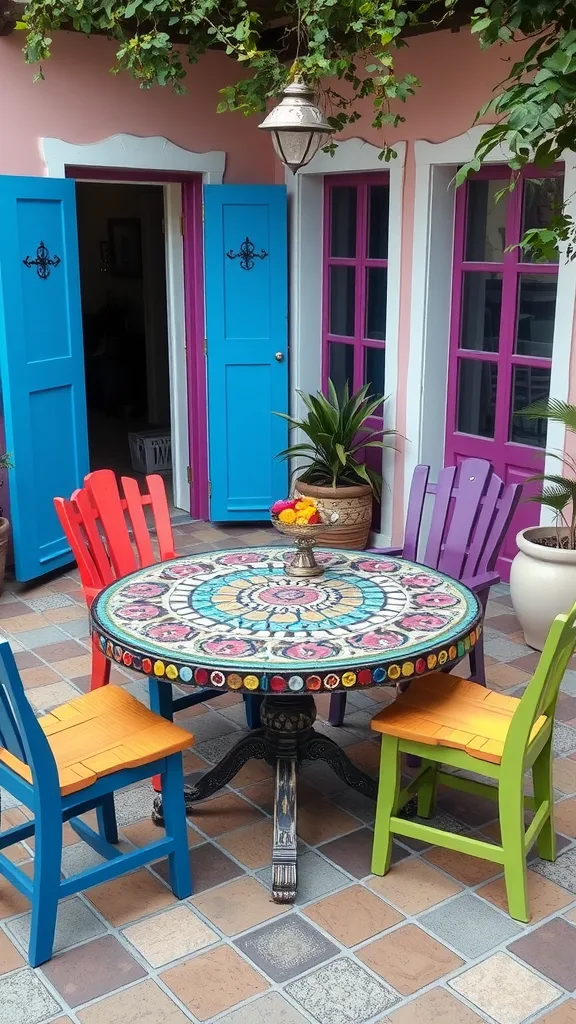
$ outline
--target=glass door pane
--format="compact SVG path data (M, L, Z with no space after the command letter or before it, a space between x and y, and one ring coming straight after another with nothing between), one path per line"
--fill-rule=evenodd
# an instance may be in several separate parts
M348 186L338 186L331 189L331 233L330 256L338 258L354 258L356 254L357 193L357 188Z
M329 327L329 334L354 337L355 303L355 277L356 271L354 266L346 266L332 265L329 269L330 306Z
M332 381L337 392L341 395L347 382L351 392L353 388L354 362L354 346L350 344L334 342L329 342L329 377Z
M471 359L459 359L457 406L457 431L485 438L493 438L495 429L496 399L498 368L496 363Z
M468 183L466 225L465 260L471 262L502 262L504 258L504 250L506 246L505 233L506 203L504 199L496 203L496 194L501 191L505 183L502 179L471 179Z
M465 271L463 277L463 290L460 347L466 349L496 353L499 349L502 297L502 275L476 271Z

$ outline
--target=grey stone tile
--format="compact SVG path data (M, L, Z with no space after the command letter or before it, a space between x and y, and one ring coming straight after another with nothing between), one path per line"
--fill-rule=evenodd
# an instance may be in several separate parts
M56 953L68 947L105 933L107 929L82 900L75 896L59 903L53 952ZM31 912L7 922L7 927L24 949L28 948L30 929Z
M15 796L5 789L1 788L0 791L0 809L6 810L20 806L21 802Z
M350 879L340 871L314 852L310 851L298 857L298 889L295 904L300 905L325 895L350 883ZM271 887L271 868L267 867L257 872L257 876L267 887Z
M82 618L71 620L61 624L61 627L66 634L76 639L87 637L89 629L87 619L84 615Z
M22 598L26 604L36 612L42 612L48 610L62 608L76 604L72 598L63 593L55 593L39 597Z
M341 780L327 763L318 761L319 762L305 762L299 773L300 777L307 780L314 786L318 788L322 793L326 797L339 791L348 788L345 783ZM355 742L359 741L356 736Z
M315 967L338 954L339 949L307 921L295 914L290 915L258 929L236 940L235 943L255 965L277 983L283 983Z
M558 885L572 893L576 894L576 849L572 849L567 852L560 855L555 862L550 862L537 858L530 865L531 869L554 882Z
M31 969L26 968L13 974L0 978L0 1024L39 1024L43 1021L61 1011L61 1007L42 983L39 976Z
M501 662L507 663L533 653L532 649L523 644L516 643L506 638L501 634L494 630L486 629L485 654Z
M556 721L554 727L553 752L555 757L564 756L576 749L576 729L562 722Z
M211 764L216 764L246 732L234 731L194 745L194 752ZM205 716L200 716L195 722L203 718ZM194 725L194 732L196 728Z
M576 696L576 671L572 670L567 670L564 675L561 685L561 691L572 696Z
M371 720L376 710L355 710L351 709L351 713L346 714L343 727L348 731L353 733L355 737L355 742L362 740L373 738L374 734L370 727Z
M24 631L18 634L18 642L26 648L33 650L37 648L55 643L61 643L67 639L66 635L60 629L55 626Z
M217 712L209 711L208 713L197 716L194 721L193 729L196 740L195 748L208 741L233 733L236 739L239 739L241 734L236 728L233 723Z
M447 903L420 916L420 922L435 935L469 958L476 958L491 950L500 943L522 932L522 928L508 916L501 913L471 893L465 893Z
M103 862L105 859L97 853L86 843L80 841L63 848L61 865L62 873L67 877L89 869Z
M399 1001L396 993L350 959L342 959L291 983L286 988L287 993L297 1002L301 1004L320 1024L361 1024L393 1007Z
M219 709L218 714L234 724L242 730L246 730L246 725L245 706L243 702L224 707ZM196 719L193 727L196 729Z
M356 732L350 730L345 727L336 727L332 726L327 722L317 719L315 723L315 727L316 731L330 738L342 748L358 743L358 736Z
M352 690L347 696L346 708L349 714L353 708L369 710L373 715L375 712L375 707L374 702L367 694L360 691ZM344 721L344 728L346 724L346 718Z
M114 795L117 821L120 828L151 815L153 802L155 795L150 782L144 785L126 789Z
M304 1017L278 993L274 992L258 999L224 1017L218 1018L218 1024L308 1024L308 1019Z
M371 825L374 823L376 806L375 802L362 794L348 787L345 790L339 791L334 795L334 801L339 807L357 817L366 824Z
M123 688L142 703L148 708L150 707L149 687L147 679L140 678L128 683Z

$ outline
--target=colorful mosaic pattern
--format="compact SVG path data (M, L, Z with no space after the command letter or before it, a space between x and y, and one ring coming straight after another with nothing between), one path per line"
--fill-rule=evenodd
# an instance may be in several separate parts
M92 607L92 623L105 656L144 674L192 685L249 691L276 692L334 690L391 683L458 663L476 642L480 632L481 611L476 597L463 585L437 572L400 559L357 552L323 550L316 555L328 565L322 577L307 581L285 576L284 565L293 552L273 546L190 556L151 566L114 583L97 598Z

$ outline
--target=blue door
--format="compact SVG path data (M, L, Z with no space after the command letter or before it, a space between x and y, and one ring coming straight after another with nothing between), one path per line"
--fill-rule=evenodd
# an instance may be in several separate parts
M288 397L287 309L287 214L286 191L283 186L242 186L227 185L205 187L205 261L210 489L210 518L215 521L266 520L272 501L287 494L287 465L275 457L287 444L287 422L273 413L287 411Z
M9 499L17 579L25 582L73 561L51 501L55 495L68 496L80 485L88 468L88 455L75 195L74 182L64 179L0 176L0 367L6 448L13 456L14 467L9 476Z

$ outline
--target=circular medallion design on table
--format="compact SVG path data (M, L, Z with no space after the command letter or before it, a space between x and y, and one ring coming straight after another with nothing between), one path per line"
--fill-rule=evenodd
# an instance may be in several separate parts
M131 668L160 678L201 686L276 693L342 689L388 683L454 664L475 644L479 634L480 609L476 597L461 584L437 572L392 556L325 550L318 552L327 567L321 577L308 580L285 576L284 565L291 552L283 547L263 547L193 555L147 567L107 587L92 605L92 619L103 653Z

